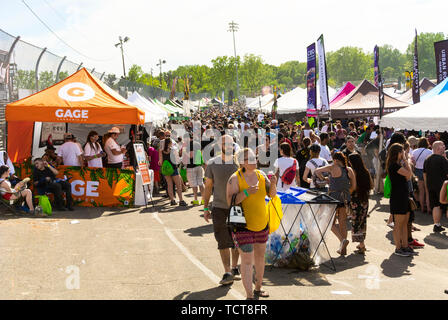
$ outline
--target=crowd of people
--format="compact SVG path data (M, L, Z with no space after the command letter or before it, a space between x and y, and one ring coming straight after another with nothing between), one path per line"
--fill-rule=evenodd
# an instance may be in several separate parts
M232 107L221 108L213 107L195 114L188 120L170 122L148 134L143 128L133 127L127 146L118 144L119 128L113 127L103 138L94 131L88 133L84 147L69 133L65 135L65 142L56 153L54 147L48 146L43 157L34 160L34 184L39 194L54 193L56 210L73 210L69 182L56 178L58 165L119 168L136 165L132 144L140 140L145 146L150 167L154 172L154 194L169 198L171 206L188 207L183 194L190 186L194 197L190 205L197 206L203 205L205 221L213 223L213 229L224 271L221 284L228 285L241 276L248 300L270 296L262 287L264 263L269 221L264 209L266 196L273 197L278 191L287 192L292 187L302 187L325 193L339 201L332 230L339 242L338 255L346 255L350 241L348 237L347 222L351 223L351 241L358 244L355 253L366 254L367 221L369 214L369 198L375 185L381 186L385 177L390 191L390 216L386 223L392 228L396 255L406 257L417 254L415 249L425 246L412 237L415 212L432 215L434 223L433 232L444 231L441 221L447 203L448 163L445 145L448 141L447 133L396 131L392 129L381 129L384 140L380 139L380 127L371 119L324 121L317 125L305 118L297 122L273 119L271 115ZM231 206L242 206L246 221L245 228L230 228L227 222ZM10 199L13 186L7 179L12 175L5 162L0 168L0 192L5 199ZM30 210L34 210L29 191L21 190ZM63 192L66 196L65 206L62 199ZM239 258L242 265L238 269Z

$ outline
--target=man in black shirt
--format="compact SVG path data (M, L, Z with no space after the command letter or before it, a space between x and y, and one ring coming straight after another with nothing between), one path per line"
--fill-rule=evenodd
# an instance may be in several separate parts
M448 161L445 154L445 144L441 141L437 141L433 143L433 154L425 160L423 169L424 175L424 180L428 190L430 205L432 209L434 224L433 232L440 232L445 230L440 224L442 212L440 201L440 191L442 186L448 175Z
M70 183L56 178L56 176L59 172L54 167L50 166L47 162L42 160L41 158L38 158L34 160L35 167L33 173L34 184L37 190L39 195L43 195L48 192L54 194L55 201L56 211L66 211L63 204L63 200L62 196L64 191L66 194L67 204L66 208L70 211L74 210L72 206L71 187Z

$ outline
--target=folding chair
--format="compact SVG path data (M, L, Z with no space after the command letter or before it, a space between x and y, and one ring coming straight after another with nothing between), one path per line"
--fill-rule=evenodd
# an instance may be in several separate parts
M21 194L20 192L15 192L10 194L15 194L19 193L19 195L18 199L11 200L7 200L2 197L0 197L0 206L5 208L8 211L16 215L20 215L19 211L17 207L19 206L23 206L25 201L25 199Z

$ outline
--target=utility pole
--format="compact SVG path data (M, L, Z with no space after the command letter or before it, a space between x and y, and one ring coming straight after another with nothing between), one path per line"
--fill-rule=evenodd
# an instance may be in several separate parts
M239 101L239 89L238 70L238 64L236 52L235 36L235 32L237 32L239 28L239 27L238 23L237 23L232 20L233 21L229 23L229 32L232 32L233 37L234 51L235 61L236 73L237 91L237 95Z
M124 59L123 43L124 43L130 40L130 38L126 36L124 39L120 36L119 37L119 43L115 44L115 48L116 47L120 46L121 50L122 60L123 70L124 78L126 78L125 62Z
M162 64L165 64L166 62L166 60L159 59L159 63L155 66L160 66L160 76L159 74L160 82L160 88L162 88Z

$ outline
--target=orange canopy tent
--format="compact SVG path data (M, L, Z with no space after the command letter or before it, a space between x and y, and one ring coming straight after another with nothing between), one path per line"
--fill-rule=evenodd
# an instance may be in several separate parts
M8 124L8 153L14 162L20 162L24 159L30 157L34 122L53 122L76 123L105 124L144 124L145 117L143 111L131 104L117 93L108 87L83 68L69 77L50 87L6 106L6 120Z

